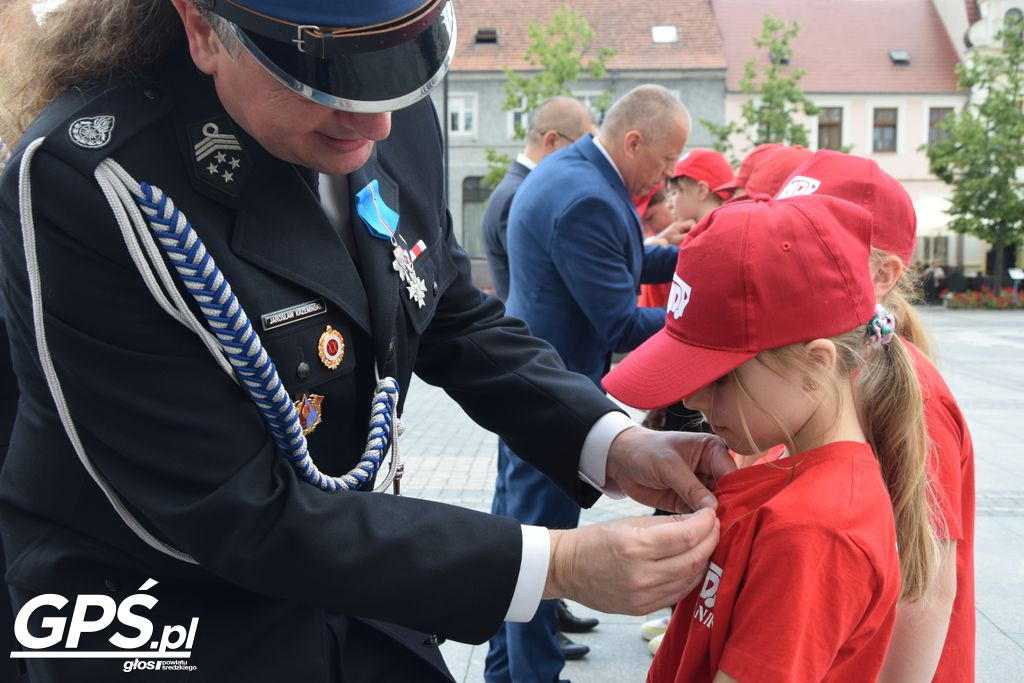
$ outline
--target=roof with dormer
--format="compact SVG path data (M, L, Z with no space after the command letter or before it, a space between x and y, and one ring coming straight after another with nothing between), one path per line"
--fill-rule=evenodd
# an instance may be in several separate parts
M806 74L801 81L802 90L811 93L940 93L958 92L955 71L959 58L931 0L757 0L712 0L714 13L721 32L728 65L726 80L728 92L739 92L745 64L753 57L766 64L768 58L753 43L753 37L759 35L764 15L800 23L800 33L791 43L793 54L790 65L804 69ZM889 51L909 52L909 64L894 64Z
M572 0L568 3L585 18L594 30L593 53L600 46L617 51L608 63L609 70L693 70L724 69L726 64L721 35L713 17L709 0ZM533 69L523 58L529 43L528 30L530 23L547 26L560 3L549 0L470 0L456 4L458 46L452 70L456 72L475 71L499 71L506 67L518 70ZM675 27L676 42L655 42L652 36L653 26ZM479 29L497 29L497 43L477 43L477 34Z

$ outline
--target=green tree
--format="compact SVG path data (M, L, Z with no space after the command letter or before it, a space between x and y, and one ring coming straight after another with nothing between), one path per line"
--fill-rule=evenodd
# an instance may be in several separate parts
M955 232L972 234L991 243L994 249L993 268L994 285L998 290L1005 280L1004 253L1008 245L1019 244L1024 234L1024 183L1021 166L1024 161L1024 70L1024 41L1021 34L1024 27L1020 18L1009 15L996 39L1002 51L973 52L964 64L958 66L959 85L971 91L971 99L963 111L949 115L938 126L944 135L926 148L931 172L954 188L948 213L951 217L950 226Z
M555 10L550 24L543 27L532 21L528 28L528 46L524 56L526 62L540 70L529 75L505 68L505 92L504 111L524 111L526 116L548 98L560 95L573 95L567 84L577 81L584 73L595 79L607 77L607 61L616 53L612 49L601 47L593 48L594 30L584 16L568 4L563 4ZM495 149L487 148L488 172L482 182L493 188L500 182L512 160L506 155L497 153ZM608 106L612 93L606 90L592 103L597 110L603 112ZM517 121L515 135L516 140L524 140L528 131Z
M794 20L791 25L767 15L763 17L761 34L752 39L756 47L767 51L768 61L758 76L757 58L753 58L744 65L744 75L740 82L741 92L752 95L741 107L741 121L731 121L721 126L707 120L701 121L715 139L713 146L716 150L731 155L733 151L729 138L742 133L747 143L744 152L760 144L772 142L809 146L808 130L804 125L794 120L793 114L800 111L812 117L818 113L818 107L805 96L799 83L806 71L788 66L793 53L789 42L799 34L799 24Z

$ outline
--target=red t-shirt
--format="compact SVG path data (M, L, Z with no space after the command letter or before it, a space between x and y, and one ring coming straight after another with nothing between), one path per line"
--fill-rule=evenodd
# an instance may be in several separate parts
M900 583L893 512L878 464L868 444L840 441L777 461L743 468L720 479L717 491L722 535L704 582L679 603L648 674L649 683L711 681L719 669L743 683L762 681L870 681L879 674L893 628Z
M974 456L972 440L963 416L948 387L938 371L914 345L905 343L914 363L924 400L924 414L930 441L929 476L942 521L935 524L941 539L956 541L957 591L944 647L933 681L962 683L975 680L974 525L975 490L974 483Z
M638 307L666 307L671 288L671 281L666 283L646 284L641 284L641 292L638 298Z

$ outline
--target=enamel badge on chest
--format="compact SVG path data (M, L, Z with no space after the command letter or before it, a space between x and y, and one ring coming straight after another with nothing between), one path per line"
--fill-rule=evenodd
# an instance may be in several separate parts
M405 284L408 297L421 308L425 306L426 285L416 272L414 262L419 253L423 251L424 246L422 240L413 249L409 249L403 237L397 234L399 215L385 204L379 193L378 181L374 179L365 187L356 194L356 206L357 212L372 235L381 239L387 239L392 243L394 258L391 266L398 274L401 281Z
M320 336L318 344L318 353L322 362L328 369L333 370L337 369L343 360L345 352L345 344L342 334L328 324L324 333Z

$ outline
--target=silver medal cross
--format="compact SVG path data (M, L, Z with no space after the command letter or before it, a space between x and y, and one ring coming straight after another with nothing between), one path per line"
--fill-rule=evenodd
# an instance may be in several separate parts
M417 275L411 254L405 249L397 244L393 251L395 258L392 264L393 269L398 272L400 279L406 283L408 296L421 308L425 306L425 300L426 288L424 280Z

